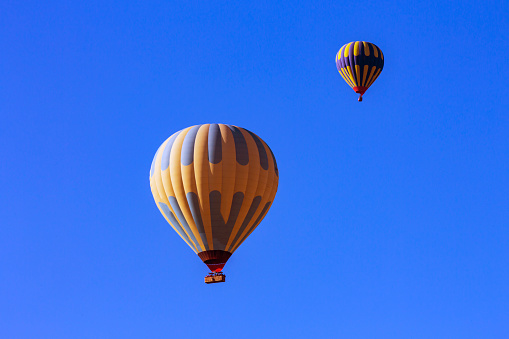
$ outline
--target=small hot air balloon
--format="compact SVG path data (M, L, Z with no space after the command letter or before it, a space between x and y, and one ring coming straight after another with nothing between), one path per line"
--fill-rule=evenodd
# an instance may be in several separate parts
M356 41L343 45L336 56L336 65L339 72L343 78L354 91L360 94L358 101L362 101L362 96L378 77L382 70L384 65L384 59L382 51L375 44L363 41Z
M278 170L274 155L265 142L252 132L236 126L221 124L205 124L186 128L172 135L160 146L154 157L150 171L150 184L153 196L157 206L167 221L179 235L210 269L211 273L205 279L205 283L224 282L226 277L221 272L228 259L252 232L266 215L275 197L278 185Z

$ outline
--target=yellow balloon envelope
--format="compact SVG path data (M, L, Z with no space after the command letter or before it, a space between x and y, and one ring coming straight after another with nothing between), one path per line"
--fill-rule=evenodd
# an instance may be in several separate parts
M278 185L278 170L274 155L265 142L252 132L236 126L220 124L205 124L190 127L175 133L162 144L156 153L150 171L150 184L153 196L157 206L167 221L180 236L213 272L220 272L231 255L255 229L267 213L275 197Z
M378 77L384 66L384 56L380 48L374 44L364 41L355 41L347 44L343 45L336 55L336 65L339 72L345 81L356 93L360 94L358 101L362 101L362 96Z

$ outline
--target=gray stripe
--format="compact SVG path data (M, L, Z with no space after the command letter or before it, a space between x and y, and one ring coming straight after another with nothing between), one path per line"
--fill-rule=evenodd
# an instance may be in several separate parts
M209 246L207 240L203 224L200 208L199 200L197 194L193 192L188 192L186 195L187 199L193 218L195 224L203 242L205 246L205 250L209 250Z
M267 202L263 209L256 220L251 228L242 239L239 243L239 247L240 246L255 228L256 228L263 218L264 215L269 208L270 208L271 202Z
M230 247L230 249L234 246L244 230L245 230L252 218L261 201L262 197L260 196L256 196L253 200L249 210L240 228L235 237L235 238Z
M164 149L162 156L161 163L161 170L163 171L167 169L169 167L171 150L175 140L178 136L182 130L181 131L174 133L170 138Z
M235 145L236 157L236 161L241 165L247 165L249 162L249 157L247 145L246 141L242 133L239 128L235 127L236 126L226 125L229 127L233 134Z
M197 132L202 125L198 125L191 128L186 135L184 139L181 151L181 161L182 165L186 166L191 164L193 162L194 154L194 146Z
M233 196L232 201L229 218L228 219L227 225L230 225L232 229L238 217L243 202L244 196L245 195L241 192L236 192Z
M272 156L273 161L276 175L279 176L278 169L275 157L272 151L268 145L266 144Z
M221 193L216 190L209 193L210 212L211 218L211 223L213 234L213 245L215 250L224 250L224 247L226 244L224 239L228 240L229 234L225 228L225 222L223 217L221 213Z
M221 193L216 190L209 193L211 216L211 221L213 233L214 245L214 250L225 250L226 246L231 234L241 208L244 195L242 192L238 192L233 195L230 212L230 214L226 223L221 213Z
M183 238L192 246L193 246L193 244L178 222L177 220L169 208L165 203L159 201L159 205L168 219L169 219L171 223L175 228L178 234Z
M222 150L221 135L221 131L218 124L211 124L209 128L208 141L208 159L210 163L215 164L221 162L222 158Z
M264 170L268 170L268 159L266 151L264 146L260 138L249 130L245 130L252 136L257 146L259 154L260 161L260 165Z
M150 178L152 177L155 171L155 162L159 152L161 148L161 145L156 152L156 154L155 154L151 165L150 172Z
M181 210L177 200L175 197L169 196L168 199L173 210L174 210L176 218L180 221L182 225L185 230L189 235L191 239L196 245L199 251L200 249L201 251L199 244L189 226Z

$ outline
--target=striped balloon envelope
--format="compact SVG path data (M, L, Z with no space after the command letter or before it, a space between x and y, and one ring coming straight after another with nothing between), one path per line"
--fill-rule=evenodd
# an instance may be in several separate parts
M383 69L384 63L384 57L382 52L379 47L372 43L361 41L355 41L342 46L336 56L336 65L339 72L343 78L354 91L360 95L358 100L362 102L362 96L378 77Z
M213 272L220 272L231 255L255 229L267 213L275 197L278 185L278 170L274 155L265 142L252 132L236 126L221 124L204 124L186 128L172 135L160 146L154 157L150 171L150 184L155 203L167 221L179 235Z

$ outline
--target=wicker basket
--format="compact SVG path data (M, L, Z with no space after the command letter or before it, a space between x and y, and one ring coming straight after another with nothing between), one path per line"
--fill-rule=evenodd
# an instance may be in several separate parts
M209 284L214 283L225 282L225 275L221 274L218 275L208 276L205 277L205 283Z

